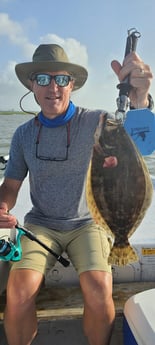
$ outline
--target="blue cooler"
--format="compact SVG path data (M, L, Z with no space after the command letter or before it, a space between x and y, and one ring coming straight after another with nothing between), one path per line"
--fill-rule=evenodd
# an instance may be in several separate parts
M124 308L124 312L123 331L124 345L155 345L155 289L151 289L137 294L129 298L125 304Z

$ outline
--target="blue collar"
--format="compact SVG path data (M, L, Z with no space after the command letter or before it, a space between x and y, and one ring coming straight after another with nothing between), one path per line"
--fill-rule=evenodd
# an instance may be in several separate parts
M75 112L76 108L74 104L73 104L70 100L69 105L65 114L58 116L57 117L53 119L49 119L45 117L42 111L38 114L38 119L40 123L46 127L51 128L52 128L64 125L75 115Z

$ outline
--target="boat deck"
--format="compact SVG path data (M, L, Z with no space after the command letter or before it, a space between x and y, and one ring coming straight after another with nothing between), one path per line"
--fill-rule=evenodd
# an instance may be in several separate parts
M33 345L47 345L45 344L64 345L88 345L87 341L83 334L82 327L83 301L81 291L79 286L69 287L56 287L46 286L41 289L36 302L37 308L37 313L39 325L39 329L37 337L33 342ZM123 343L122 327L123 315L123 308L126 301L129 297L135 294L155 287L155 282L133 282L131 283L124 283L114 284L113 295L116 312L116 320L115 327L111 341L111 345L122 345ZM7 345L3 329L3 314L5 303L5 292L0 297L0 345Z

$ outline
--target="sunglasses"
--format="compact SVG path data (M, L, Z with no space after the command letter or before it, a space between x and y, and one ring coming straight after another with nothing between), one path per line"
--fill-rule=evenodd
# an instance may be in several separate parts
M55 82L58 86L62 87L66 87L73 78L71 76L67 75L53 75L45 74L41 73L43 74L36 74L33 76L32 76L31 80L36 81L39 86L49 86L51 82L53 78Z

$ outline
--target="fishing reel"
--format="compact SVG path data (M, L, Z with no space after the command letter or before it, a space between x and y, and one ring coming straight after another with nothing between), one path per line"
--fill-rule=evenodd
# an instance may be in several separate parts
M6 169L7 161L8 163L9 156L0 156L0 170L5 170Z
M22 226L18 224L14 227L16 228L16 233L15 240L10 240L1 239L0 242L0 260L5 261L17 261L21 260L22 256L21 237L21 236L25 236L31 240L36 242L37 243L45 249L52 255L65 267L69 266L70 262L65 258L63 256L56 253L38 238L29 230Z
M9 239L8 240L2 239L0 241L0 260L5 261L17 261L21 260L22 254L22 249L20 240L22 235L24 235L24 233L22 229L18 229L17 231L16 229L16 237L14 241L13 241Z

